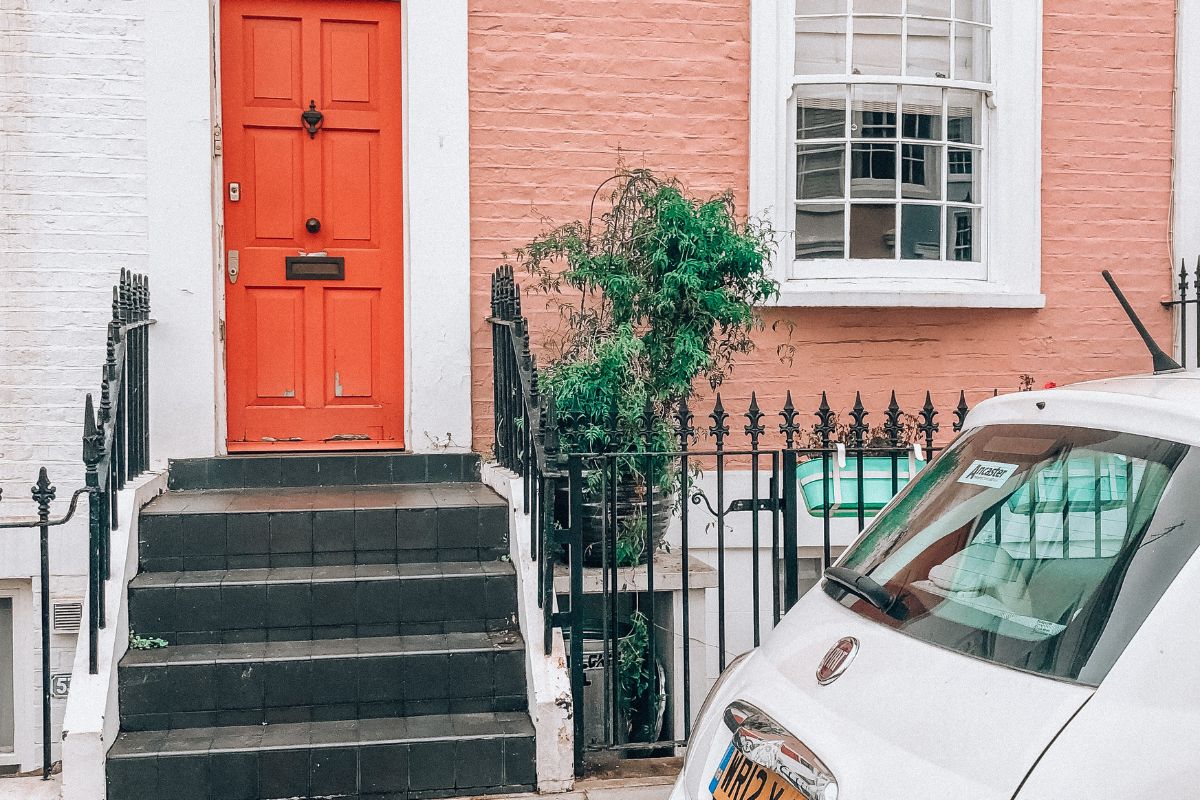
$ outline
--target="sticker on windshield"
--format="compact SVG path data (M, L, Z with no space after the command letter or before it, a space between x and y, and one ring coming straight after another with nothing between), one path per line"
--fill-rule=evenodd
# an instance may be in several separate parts
M1018 469L1018 465L1006 463L981 460L975 460L958 480L959 483L963 483L991 488L1001 488L1014 473Z

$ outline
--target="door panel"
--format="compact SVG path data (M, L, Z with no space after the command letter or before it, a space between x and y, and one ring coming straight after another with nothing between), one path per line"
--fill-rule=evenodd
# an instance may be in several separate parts
M226 249L238 259L237 280L226 275L226 308L229 450L403 447L403 327L401 81L401 4L374 0L223 0L221 25ZM310 254L344 258L343 280L287 279L285 258ZM311 105L323 117L312 136L300 115ZM232 200L228 186L237 182L241 196Z
M303 213L302 159L301 146L289 131L269 128L251 128L246 131L252 162L250 173L252 180L241 190L253 198L253 239L259 242L266 240L295 240L299 234L298 216Z
M378 293L366 290L344 290L326 292L327 360L333 391L326 399L327 403L335 404L372 396L374 392L375 363L378 355L373 345L376 340Z
M373 194L379 183L372 179L378 170L376 154L378 137L370 132L347 131L334 133L326 139L325 175L332 176L351 174L364 176L364 180L353 182L331 180L327 191L326 214L330 227L329 235L333 241L346 246L362 246L373 241L372 226L375 202Z
M249 106L259 106L292 108L301 102L301 20L281 18L250 18L243 21L243 38L248 68L245 73L243 102Z
M323 90L332 107L359 106L370 104L378 88L372 86L372 79L377 76L378 40L378 26L374 24L349 22L327 22L323 26L323 37L324 59L328 65L323 76L324 81Z

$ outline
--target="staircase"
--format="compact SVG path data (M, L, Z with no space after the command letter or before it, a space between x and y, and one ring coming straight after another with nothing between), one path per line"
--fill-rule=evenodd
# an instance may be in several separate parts
M516 630L516 582L507 554L508 509L506 503L479 482L476 455L241 456L171 462L169 491L144 507L139 523L139 573L129 586L129 625L138 636L165 638L169 647L127 652L119 667L120 735L107 756L108 800L269 800L285 798L360 798L402 800L531 791L535 782L533 729L527 711L523 642Z

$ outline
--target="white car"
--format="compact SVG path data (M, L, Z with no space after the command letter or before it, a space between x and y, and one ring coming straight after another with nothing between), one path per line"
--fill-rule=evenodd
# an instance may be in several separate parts
M700 712L672 800L1063 800L1200 798L1200 395L1200 375L1178 372L1095 382L989 399L970 413L960 438L890 503L814 589L801 598L764 645L729 665Z

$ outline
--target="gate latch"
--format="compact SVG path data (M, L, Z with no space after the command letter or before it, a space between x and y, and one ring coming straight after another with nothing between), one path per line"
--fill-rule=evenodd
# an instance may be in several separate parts
M776 503L773 499L769 498L758 498L756 505L754 500L749 498L736 500L732 501L726 512L761 511L773 511L777 510Z

